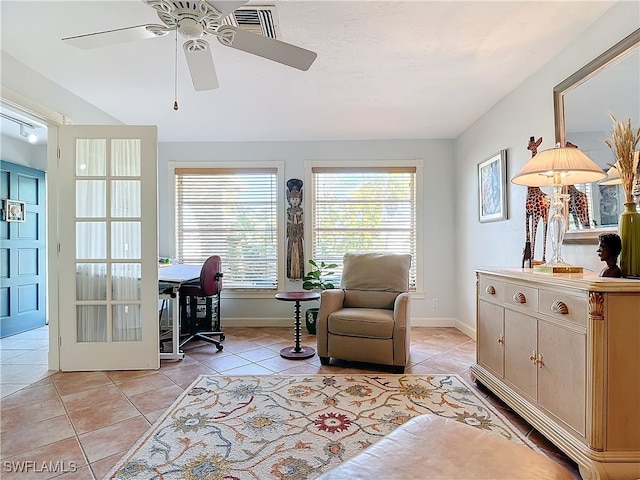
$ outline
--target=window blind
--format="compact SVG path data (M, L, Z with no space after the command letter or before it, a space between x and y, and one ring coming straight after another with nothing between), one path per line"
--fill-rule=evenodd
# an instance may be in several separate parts
M220 255L222 262L224 287L238 289L276 289L278 284L277 269L277 169L176 169L176 239L178 260L185 263L201 263L211 255Z
M416 281L416 167L348 168L312 167L313 199L312 256L315 260L338 264L340 268L336 269L336 278L340 275L343 253L348 252L381 252L411 254L410 288L415 289Z

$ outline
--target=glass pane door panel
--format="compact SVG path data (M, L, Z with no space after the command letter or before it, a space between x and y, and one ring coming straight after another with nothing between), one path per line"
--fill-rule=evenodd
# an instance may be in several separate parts
M76 217L81 218L106 217L106 182L103 180L78 180L76 183Z
M75 166L76 176L106 176L106 139L76 139L76 149Z
M113 327L112 338L114 342L125 341L141 341L142 337L141 324L140 305L113 305Z
M111 258L116 259L139 259L141 256L141 233L140 222L111 222L112 231L111 238Z
M79 305L76 307L77 329L77 342L107 342L107 312L106 305Z
M116 176L140 176L140 169L141 147L140 139L111 139L112 156L111 175Z
M141 265L138 263L127 263L125 264L112 264L112 300L141 300Z
M78 222L76 225L76 259L106 259L106 222Z
M139 180L114 180L112 183L111 206L111 217L140 217L141 205L141 184Z
M58 168L60 212L59 232L61 237L58 259L60 284L58 304L60 332L60 370L97 370L157 369L160 361L157 280L158 267L157 228L157 128L152 126L79 126L63 125L58 128L59 155Z
M76 265L76 299L81 301L94 300L106 300L107 296L107 273L106 264L96 264L80 263Z

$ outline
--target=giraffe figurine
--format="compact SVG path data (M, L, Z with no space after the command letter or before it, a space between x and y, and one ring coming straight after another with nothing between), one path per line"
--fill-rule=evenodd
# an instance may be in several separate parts
M526 241L531 243L531 259L535 259L535 244L538 224L542 219L543 225L543 248L542 261L546 263L546 244L550 205L550 197L546 194L538 187L528 187L525 205L526 217L525 221L526 229ZM532 136L529 141L527 149L532 152L532 159L537 153L537 149L542 141L542 136L537 140Z
M590 219L588 205L588 199L586 193L579 190L573 185L568 186L569 201L568 208L569 214L571 214L575 223L578 228L583 229L590 228Z
M573 185L569 185L568 188L569 199L568 204L568 211L570 215L572 215L575 225L581 229L585 229L590 228L589 203L586 193L579 190ZM565 143L565 147L578 148L576 145L568 141Z

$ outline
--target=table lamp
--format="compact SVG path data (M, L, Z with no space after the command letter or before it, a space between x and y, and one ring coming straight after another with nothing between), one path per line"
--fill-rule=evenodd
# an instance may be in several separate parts
M612 185L621 184L622 182L619 172L616 166L611 166L607 171L606 177L598 182L599 185Z
M558 144L555 148L538 152L510 181L515 184L532 187L552 186L553 190L551 197L552 214L549 220L549 230L553 252L551 260L544 264L534 266L534 272L555 273L580 273L584 271L582 267L569 265L562 258L561 249L566 229L566 219L563 212L564 202L569 196L563 193L563 186L594 182L606 177L605 172L579 149L572 147L562 147Z

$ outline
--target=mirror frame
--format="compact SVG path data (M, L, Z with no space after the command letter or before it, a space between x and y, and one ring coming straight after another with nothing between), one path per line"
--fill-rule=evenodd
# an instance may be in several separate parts
M591 78L608 66L635 48L640 48L640 30L639 28L626 37L554 87L553 92L555 135L556 142L564 146L566 141L565 128L564 95ZM612 232L617 233L617 227L567 230L563 244L597 244L599 234L606 232Z

